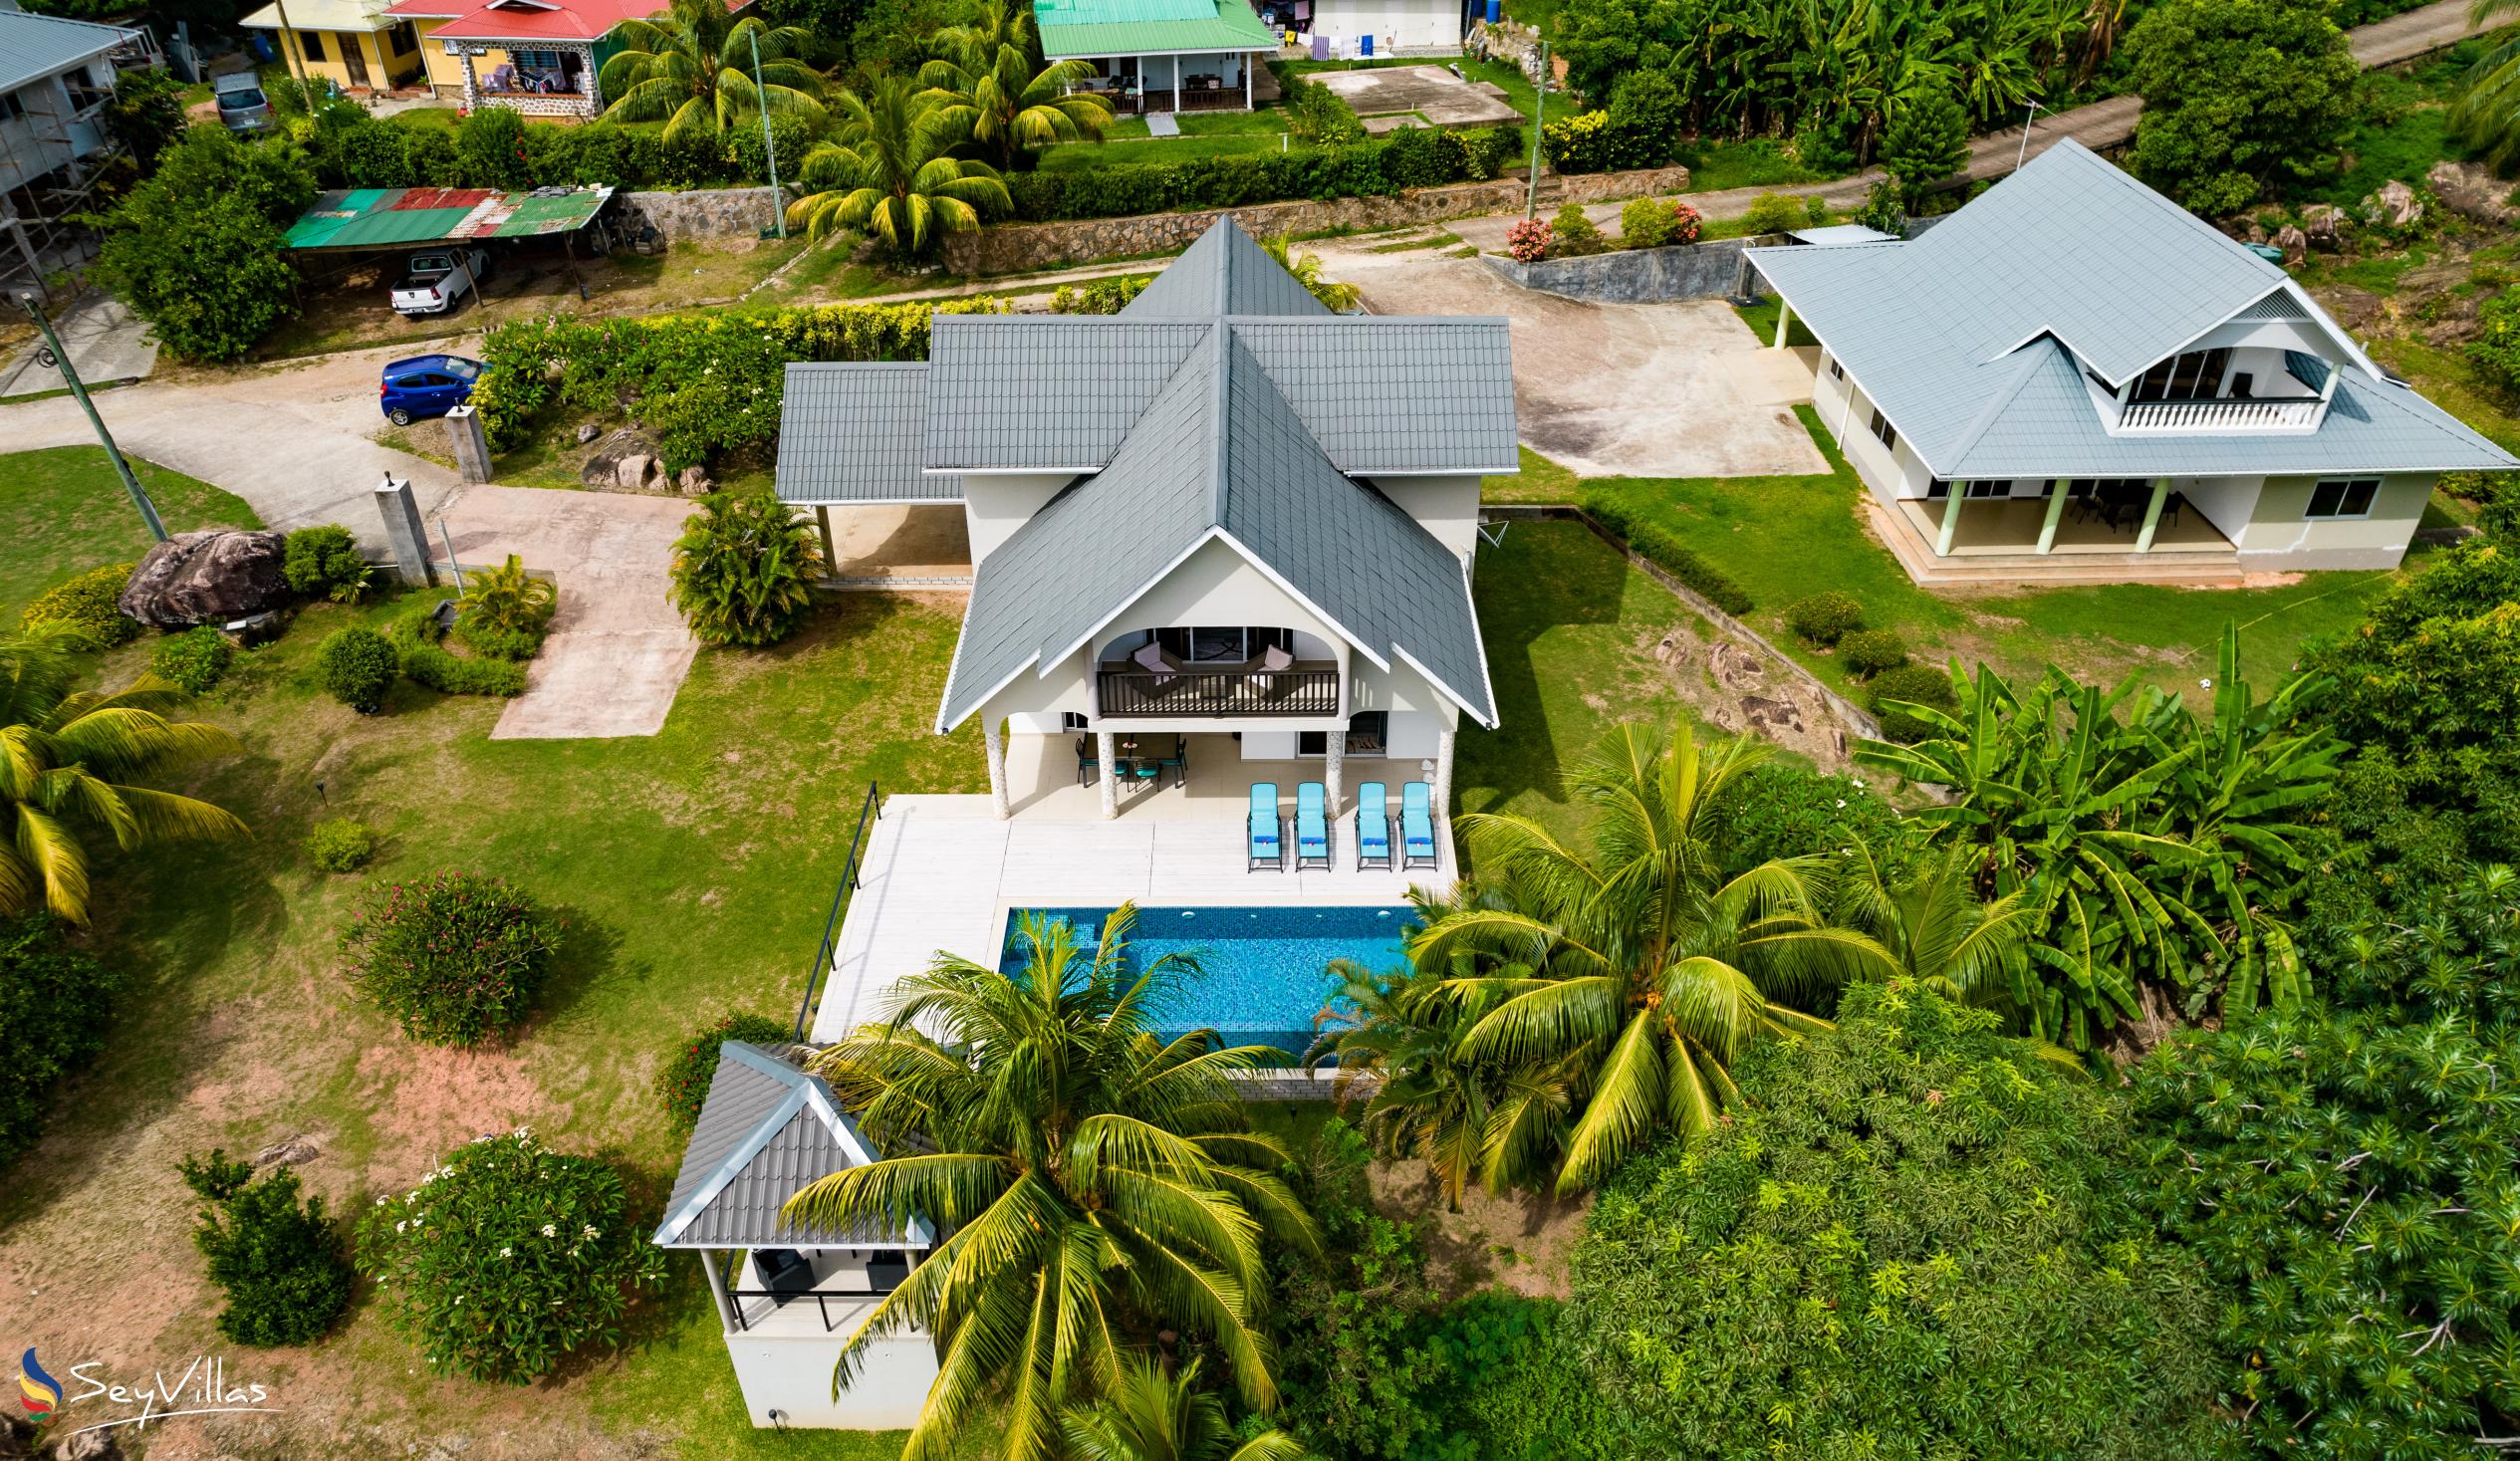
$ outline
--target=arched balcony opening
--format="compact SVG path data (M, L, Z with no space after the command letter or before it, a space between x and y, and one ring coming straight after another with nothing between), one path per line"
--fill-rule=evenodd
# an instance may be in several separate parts
M1340 715L1343 711L1343 673L1335 645L1315 635L1282 625L1161 626L1128 631L1107 642L1097 656L1097 710L1101 718L1222 717L1273 718Z

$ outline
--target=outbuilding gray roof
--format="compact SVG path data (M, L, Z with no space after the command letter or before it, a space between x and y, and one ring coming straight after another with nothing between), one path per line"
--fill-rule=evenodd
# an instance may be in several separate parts
M15 91L33 81L65 72L113 49L137 34L125 28L27 13L13 9L0 9L0 95Z
M959 478L923 471L922 445L928 398L928 365L924 363L792 363L786 366L776 474L781 499L798 504L957 502L962 498Z
M1911 242L1750 249L1749 258L1937 477L1959 479L2046 475L2231 475L2511 468L2514 459L2404 386L2386 379L2344 331L2283 272L2081 145L2067 138ZM2348 361L2335 399L2315 433L2109 435L2084 383L2086 369L2109 390L2232 320L2296 320L2329 338Z
M675 1248L811 1247L921 1248L932 1246L935 1234L922 1219L897 1229L871 1222L844 1228L789 1226L781 1216L782 1205L812 1182L838 1171L875 1162L877 1155L824 1083L756 1046L727 1041L653 1243Z

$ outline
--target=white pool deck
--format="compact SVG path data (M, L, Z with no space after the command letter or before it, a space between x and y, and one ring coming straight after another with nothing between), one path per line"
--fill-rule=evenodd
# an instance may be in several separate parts
M1275 780L1290 817L1298 782L1322 779L1321 763L1192 762L1188 786L1133 790L1114 821L1101 818L1099 790L1074 785L1072 754L1063 740L1055 757L1010 756L1014 817L998 820L986 795L896 795L885 799L875 823L810 1038L820 1045L888 1014L886 995L895 980L925 968L940 949L994 967L1010 909L1034 906L1210 906L1389 904L1403 901L1410 886L1449 887L1457 876L1449 826L1437 822L1438 866L1404 870L1357 869L1353 822L1355 787L1368 779L1386 781L1396 814L1400 763L1348 762L1347 804L1332 827L1332 868L1247 871L1244 814L1250 782Z

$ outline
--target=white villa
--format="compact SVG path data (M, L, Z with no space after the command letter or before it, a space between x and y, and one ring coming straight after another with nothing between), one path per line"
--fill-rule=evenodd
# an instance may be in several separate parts
M1913 239L1752 248L1747 257L1782 302L1777 347L1799 320L1816 341L1814 406L1873 495L1874 526L1918 582L2234 582L2244 573L2394 567L2406 549L2439 472L2520 467L2520 463L2387 372L2286 273L2069 138Z

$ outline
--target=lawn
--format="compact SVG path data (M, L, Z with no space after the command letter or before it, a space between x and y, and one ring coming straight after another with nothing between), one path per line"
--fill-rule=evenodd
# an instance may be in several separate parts
M1281 127L1263 132L1226 131L1200 134L1186 130L1183 136L1167 138L1144 137L1061 144L1044 150L1038 158L1042 170L1073 170L1136 163L1177 163L1210 156L1275 152L1294 145Z
M703 651L658 737L571 742L490 741L498 702L443 698L400 685L382 715L361 718L322 695L311 675L317 645L334 627L390 610L309 607L278 642L246 654L199 713L241 737L246 753L203 769L185 788L238 812L254 831L249 843L104 860L95 945L133 976L108 1053L60 1101L50 1136L0 1183L0 1272L42 1277L8 1301L18 1341L133 1370L227 1348L212 1333L175 1158L216 1145L243 1152L301 1134L323 1153L303 1169L310 1187L354 1213L476 1132L528 1123L563 1149L606 1153L632 1171L647 1222L679 1156L648 1087L664 1052L693 1029L733 1009L782 1015L795 1009L868 780L889 791L973 791L982 781L976 735L929 735L959 605L853 594L788 644L766 651ZM252 1455L425 1452L440 1435L509 1436L501 1455L867 1458L897 1453L897 1440L834 1434L775 1436L747 1425L696 1267L685 1259L633 1329L628 1349L530 1389L431 1379L364 1297L342 1329L316 1348L237 1354L231 1369L273 1386L284 1434ZM511 877L567 920L562 964L535 1017L511 1042L460 1056L408 1044L339 981L334 946L360 879L315 873L298 851L311 823L329 815L363 819L385 839L377 873L395 878L450 866ZM0 583L32 584L53 566L128 550L128 535L89 504L120 502L110 473L49 470L13 521L47 525L0 543ZM112 655L102 678L119 684L145 665L146 641ZM8 463L13 505L30 475Z
M138 561L152 544L148 532L101 447L71 446L12 454L0 476L0 497L10 529L0 549L0 626L14 627L25 605L58 583L106 563ZM222 490L154 464L132 459L131 464L169 533L219 526L258 527L261 523L245 503Z
M1689 191L1710 191L1746 187L1770 187L1827 180L1832 175L1815 171L1783 155L1773 139L1709 140L1701 138L1682 145L1678 160L1690 169Z
M1230 111L1176 114L1175 121L1184 138L1273 135L1287 131L1286 116L1282 110L1273 106L1264 106L1249 112ZM1139 116L1117 117L1105 134L1111 140L1147 139L1150 135L1145 119Z

